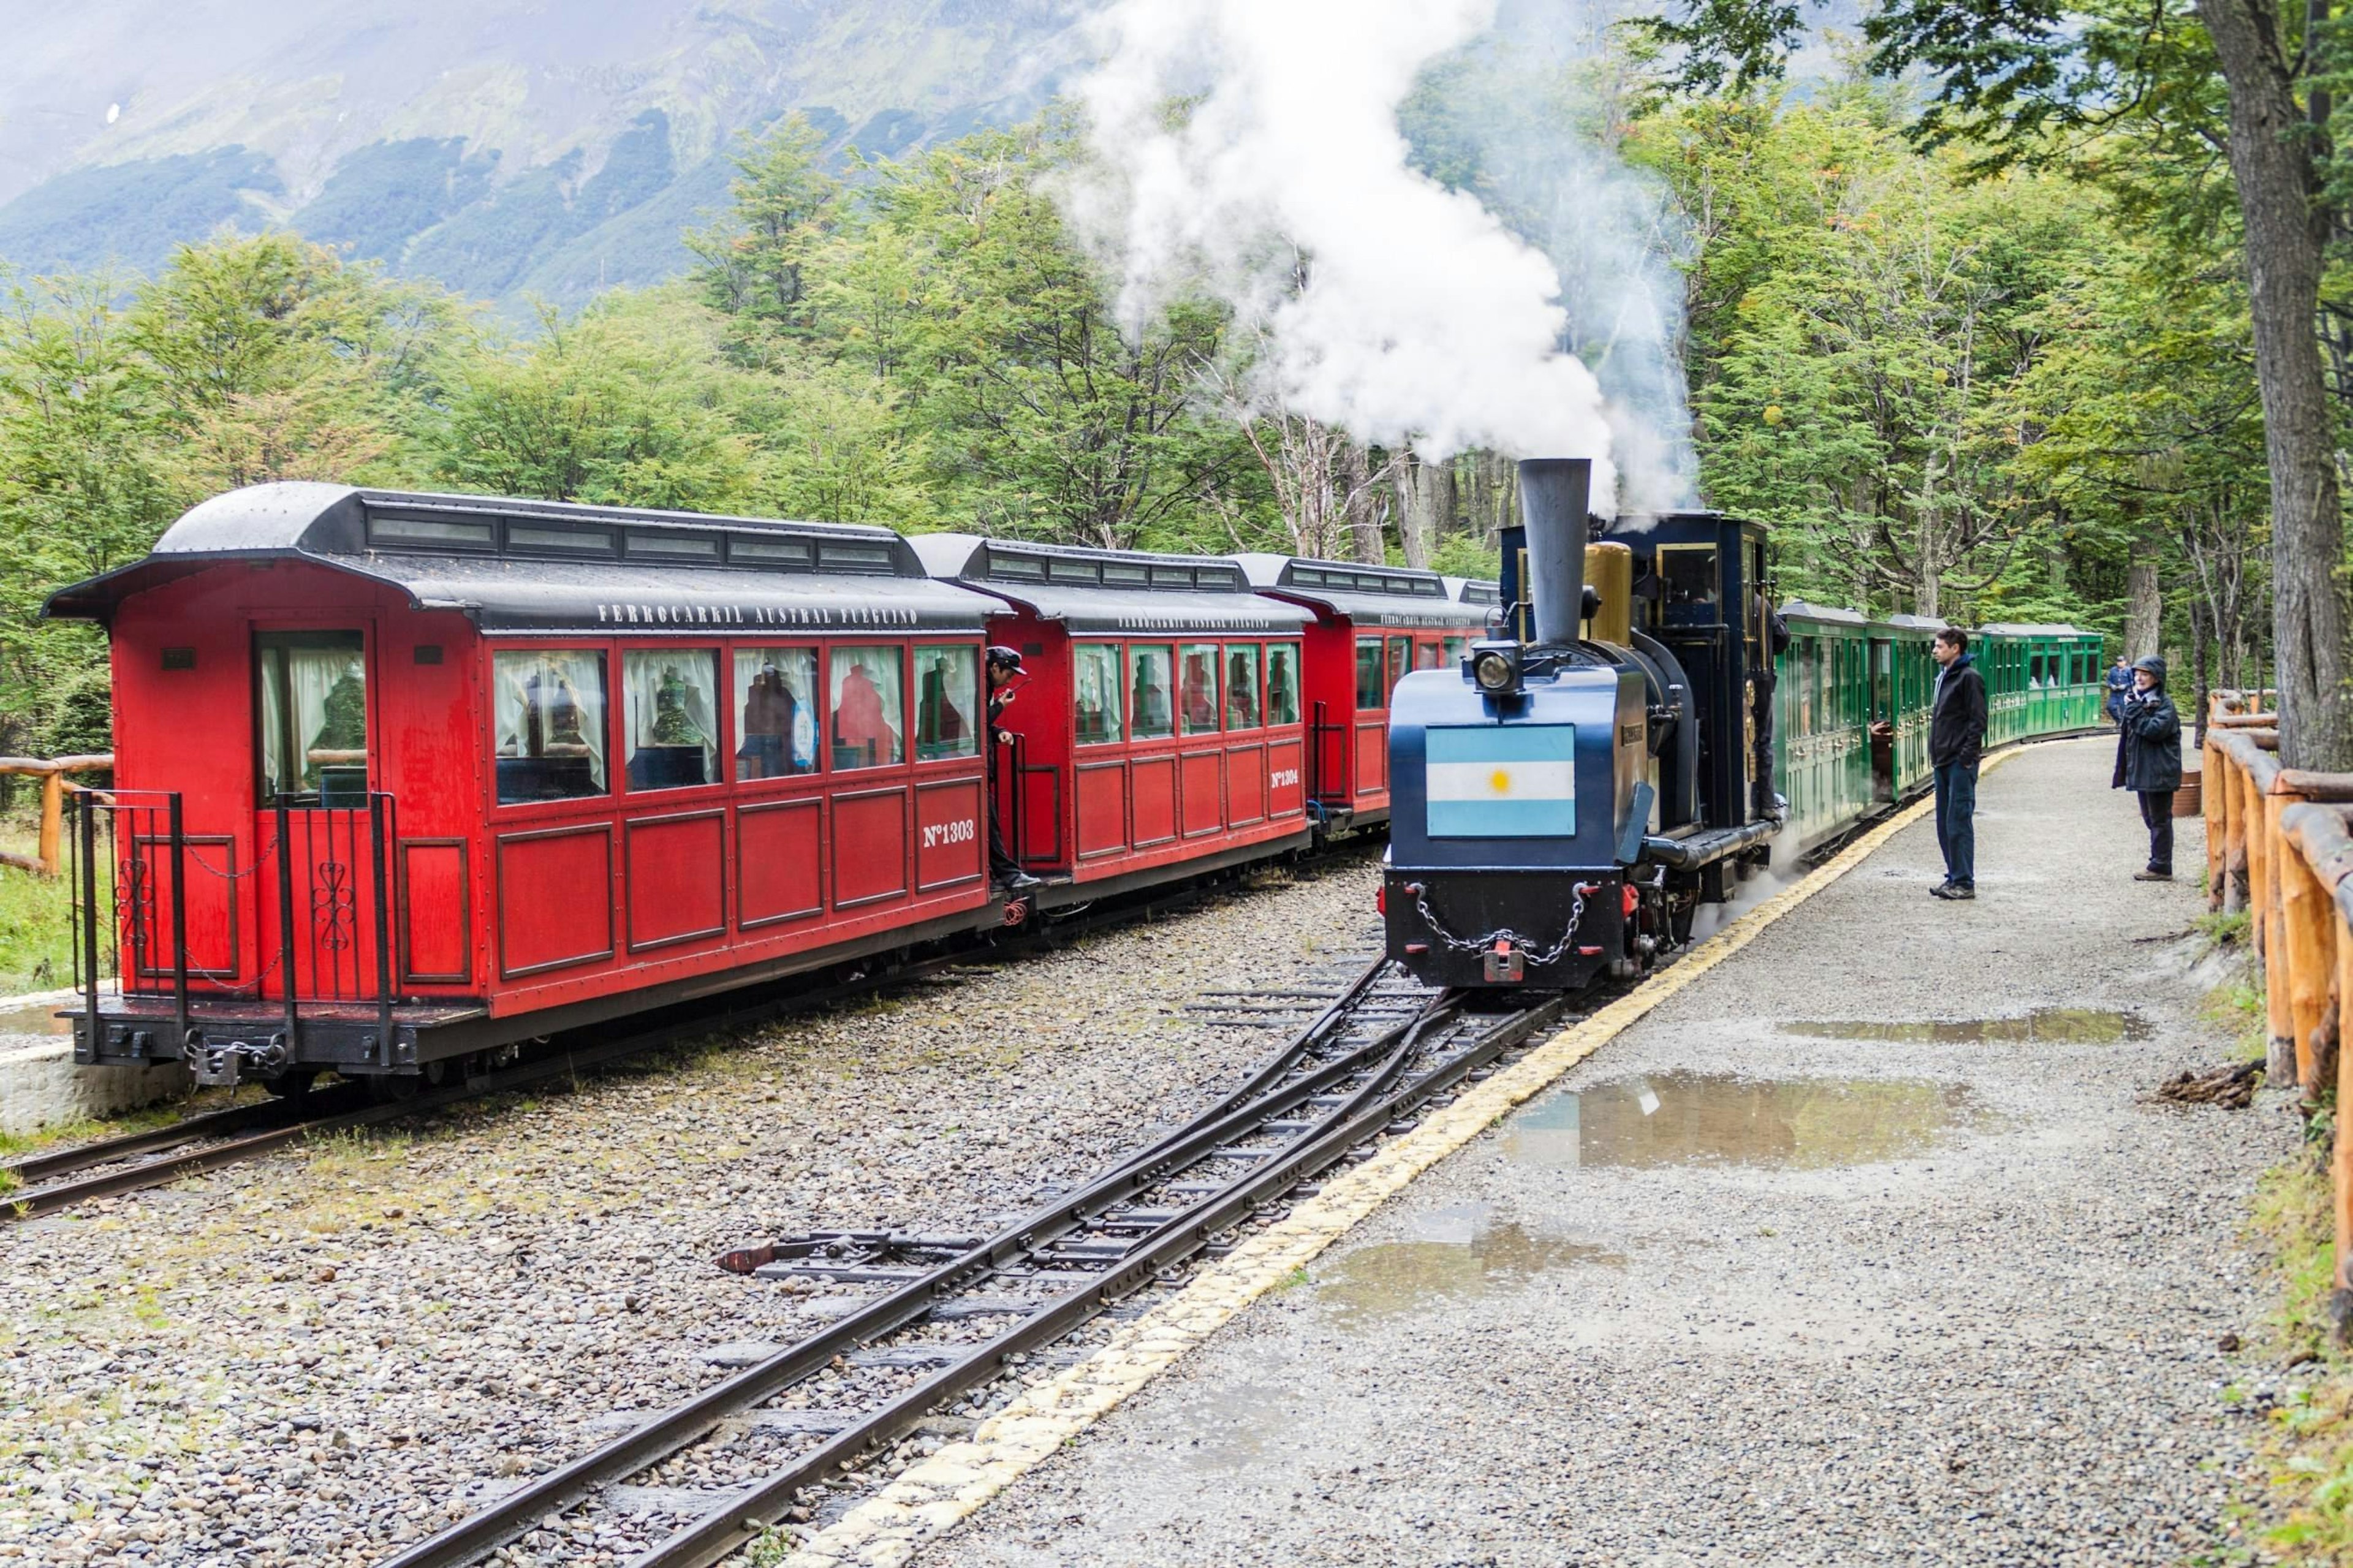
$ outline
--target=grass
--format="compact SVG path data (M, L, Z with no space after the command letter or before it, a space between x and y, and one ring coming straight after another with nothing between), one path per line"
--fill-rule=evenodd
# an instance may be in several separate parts
M2260 1061L2267 1058L2267 999L2257 974L2254 983L2240 982L2220 985L2207 994L2200 1009L2204 1018L2231 1032L2237 1059Z
M2198 917L2194 922L2194 928L2217 948L2244 945L2249 933L2251 918L2249 911L2242 910L2230 912L2211 912Z
M45 878L13 867L0 866L0 995L61 988L74 984L71 915L72 884L69 877ZM21 811L0 821L0 847L30 857L37 847L37 816Z
M2334 1279L2332 1189L2327 1163L2334 1119L2333 1107L2314 1117L2305 1154L2269 1172L2259 1181L2250 1226L2269 1258L2279 1293L2267 1327L2266 1356L2310 1364L2311 1384L2287 1389L2284 1402L2270 1413L2271 1429L2262 1448L2274 1498L2274 1521L2263 1532L2263 1542L2284 1563L2318 1568L2353 1568L2353 1366L2334 1347L2330 1308Z

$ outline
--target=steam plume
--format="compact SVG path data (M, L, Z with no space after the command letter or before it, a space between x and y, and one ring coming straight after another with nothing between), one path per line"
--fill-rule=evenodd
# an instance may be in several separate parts
M1613 407L1596 376L1564 344L1588 335L1566 306L1555 262L1471 194L1451 190L1412 167L1398 112L1427 68L1488 31L1496 0L1118 0L1097 19L1104 59L1078 89L1090 118L1094 163L1068 195L1072 216L1116 269L1122 314L1138 323L1176 295L1203 288L1229 301L1264 345L1254 389L1262 404L1338 426L1368 444L1408 445L1432 460L1477 446L1514 456L1583 456L1596 458L1596 510L1609 510L1619 487L1612 449L1660 467L1651 411ZM1625 300L1612 284L1581 279L1577 299L1601 298L1622 319ZM1633 493L1635 505L1660 506L1673 496ZM1637 492L1674 488L1672 480L1637 484Z

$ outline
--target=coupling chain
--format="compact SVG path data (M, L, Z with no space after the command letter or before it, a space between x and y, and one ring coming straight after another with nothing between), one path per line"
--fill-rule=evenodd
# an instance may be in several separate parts
M1449 931L1429 905L1426 884L1413 883L1417 910L1435 936L1449 949L1459 952L1486 952L1500 941L1507 940L1523 952L1525 962L1540 966L1553 963L1566 952L1577 933L1589 891L1599 885L1579 882L1573 885L1573 904L1567 925L1556 942L1540 952L1532 950L1532 940L1506 926L1480 938L1462 938Z

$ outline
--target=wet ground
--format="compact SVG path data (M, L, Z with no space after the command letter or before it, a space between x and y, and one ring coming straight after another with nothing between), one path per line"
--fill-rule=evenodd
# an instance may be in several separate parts
M2159 1107L2146 1093L2178 1069L2224 1060L2230 1046L2197 1015L2193 886L2134 884L2143 842L2130 799L2105 790L2111 751L2100 741L2034 748L1983 781L1978 902L1946 906L1925 896L1939 874L1932 830L1918 825L1424 1179L1346 1240L918 1561L930 1568L1216 1563L1516 1564L2172 1563L2230 1543L2233 1505L2256 1494L2250 1448L2292 1374L2225 1335L2258 1343L2268 1289L2237 1239L2255 1174L2293 1150L2295 1131L2276 1094L2245 1112ZM2184 823L2181 863L2200 864L2195 823Z
M50 1000L34 1004L0 1007L0 1040L14 1038L43 1038L71 1036L70 1021L58 1016L60 1007L70 1004Z

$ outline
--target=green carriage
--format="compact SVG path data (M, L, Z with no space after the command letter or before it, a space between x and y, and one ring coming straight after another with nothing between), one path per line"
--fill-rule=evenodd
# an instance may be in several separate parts
M2103 641L2100 634L2064 625L2000 623L1986 626L1978 631L1979 664L1987 682L1990 710L1989 745L2096 727L2101 721L2104 695Z

